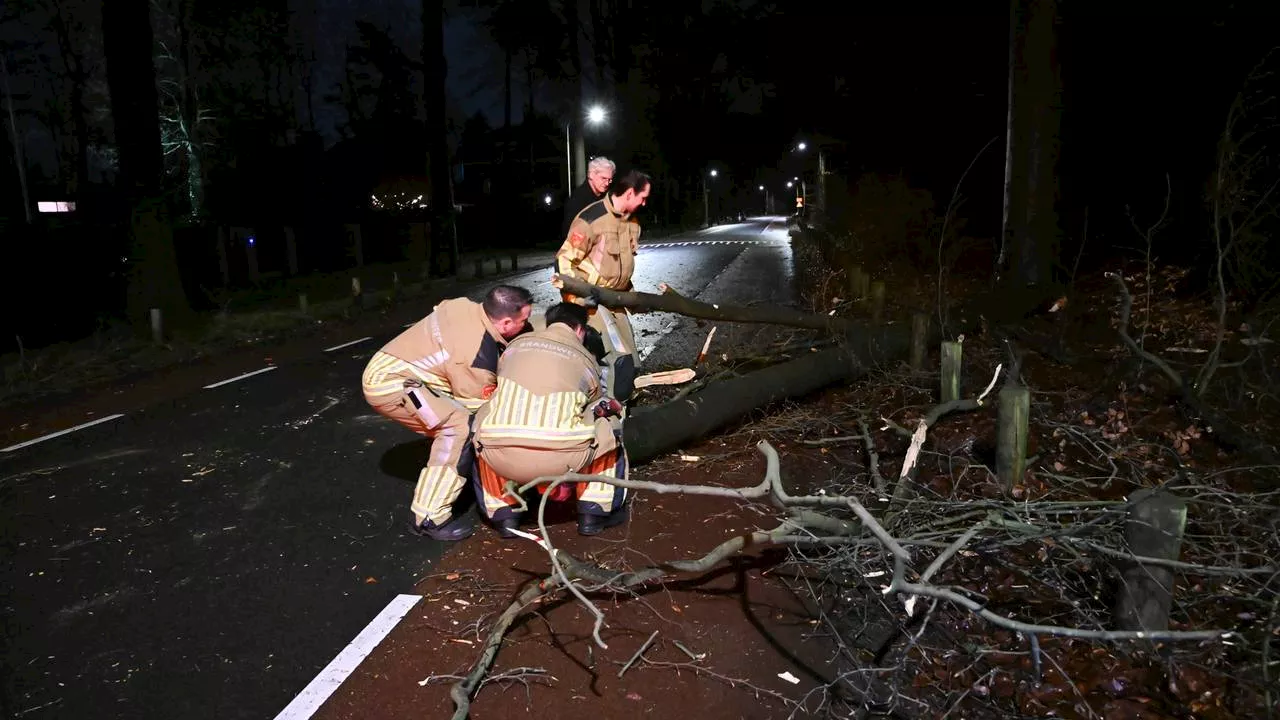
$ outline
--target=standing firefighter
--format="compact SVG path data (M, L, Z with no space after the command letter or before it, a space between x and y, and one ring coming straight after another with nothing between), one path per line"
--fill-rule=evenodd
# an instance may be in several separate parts
M533 298L526 289L500 284L489 291L481 304L464 297L443 301L427 316L374 353L361 379L366 400L377 412L432 440L429 460L420 473L411 506L414 530L439 541L463 540L475 531L468 514L452 517L452 506L472 472L475 457L469 442L471 416L495 390L498 360L509 340L526 331Z
M540 477L576 472L619 479L627 477L627 462L620 438L620 403L602 395L598 363L582 342L588 327L587 308L570 303L559 303L546 311L546 328L514 340L499 362L496 392L476 416L475 437L479 491L487 515L505 538L520 522L517 499L505 494L507 480L520 485ZM625 521L629 515L625 489L602 482L580 482L576 484L579 534L591 536ZM567 484L556 487L557 491L571 487Z
M568 236L557 254L557 271L561 276L578 278L598 287L621 291L630 291L641 227L632 215L645 204L650 192L650 178L643 173L633 170L616 179L604 197L583 209L571 223ZM595 306L590 309L590 326L601 334L603 342L602 362L608 370L607 384L610 396L624 402L630 397L635 370L632 354L635 350L633 333L626 310ZM562 299L582 305L595 305L590 300L562 292Z

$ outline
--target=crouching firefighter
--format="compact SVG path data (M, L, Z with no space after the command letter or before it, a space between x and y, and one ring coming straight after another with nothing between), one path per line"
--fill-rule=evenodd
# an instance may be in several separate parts
M482 498L484 511L503 537L512 537L521 520L520 501L507 492L507 481L520 485L541 477L573 472L625 480L628 472L626 455L621 443L621 404L603 393L598 361L583 345L589 322L586 307L564 301L546 310L546 329L516 338L502 355L497 369L497 387L487 404L478 411L474 425L477 496ZM579 534L592 535L625 522L630 514L626 489L603 482L575 482Z
M526 331L533 300L527 289L500 284L489 291L481 304L466 298L447 299L436 306L432 313L399 335L371 357L362 376L363 391L368 404L379 413L432 440L429 460L421 470L410 506L414 532L441 541L458 541L475 531L469 513L454 516L452 508L474 471L474 455L470 443L472 414L494 390L499 356L512 338Z

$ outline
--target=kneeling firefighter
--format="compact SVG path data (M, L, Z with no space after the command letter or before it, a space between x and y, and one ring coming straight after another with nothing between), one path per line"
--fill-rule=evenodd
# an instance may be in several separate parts
M538 478L573 472L625 480L629 469L621 438L621 403L605 394L598 362L583 344L589 321L586 307L563 301L546 311L546 329L522 336L511 343L499 360L496 391L475 417L474 445L477 455L475 483L486 514L504 537L512 537L520 522L519 500L507 494L507 481L522 484ZM575 482L579 534L592 535L627 521L629 513L626 489L603 482Z

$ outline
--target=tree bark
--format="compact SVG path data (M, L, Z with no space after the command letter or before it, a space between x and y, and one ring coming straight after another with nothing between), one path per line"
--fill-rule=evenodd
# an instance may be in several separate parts
M131 263L127 304L128 318L140 330L149 330L150 308L160 308L172 326L190 317L190 308L181 283L168 209L162 195L163 159L152 47L152 32L148 0L114 0L103 4L103 35L113 119L119 156L121 182L130 198Z
M444 51L444 0L422 0L422 22L425 114L428 134L433 226L430 242L433 254L447 254L447 267L443 267L439 255L433 265L443 275L455 275L459 266L459 252L447 132L446 101L446 86L447 66Z
M806 395L840 381L858 377L882 363L904 358L910 346L910 326L862 327L861 332L850 333L851 340L842 346L814 353L729 380L715 383L687 397L661 405L635 409L623 423L624 442L630 462L641 463L677 449L743 417L752 411L783 399Z
M598 294L600 303L609 307L624 307L634 310L662 311L705 319L761 324L773 324L821 330L840 336L846 336L864 329L864 324L845 318L802 312L783 307L766 305L746 307L704 303L684 297L669 287L661 294L616 291L595 287L580 279L556 275L553 280L569 293L582 297Z
M1023 286L1051 284L1061 233L1057 209L1058 192L1057 169L1061 140L1061 80L1056 51L1057 0L1011 0L1010 16L1009 101L1007 132L1003 238L998 271L1006 282Z

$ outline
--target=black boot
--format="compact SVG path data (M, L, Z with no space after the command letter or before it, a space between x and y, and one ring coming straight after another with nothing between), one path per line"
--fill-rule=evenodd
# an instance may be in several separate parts
M629 502L622 507L605 515L580 513L578 517L578 534L586 536L593 536L606 529L625 523L629 518Z
M418 525L414 521L410 522L410 529L414 534L427 537L442 542L456 542L470 537L474 533L475 527L469 512L452 517L443 524L438 526L429 519Z
M503 539L510 539L520 537L511 530L518 529L521 521L521 515L508 515L496 521L493 525Z

